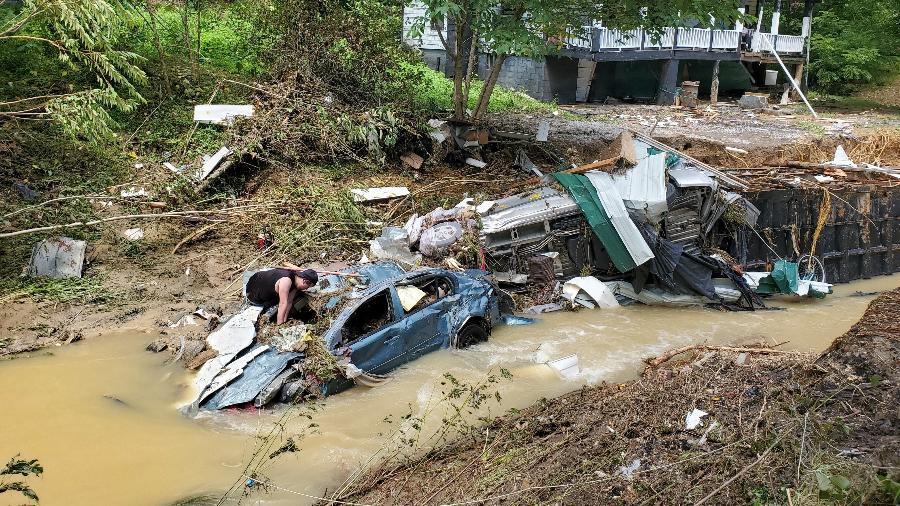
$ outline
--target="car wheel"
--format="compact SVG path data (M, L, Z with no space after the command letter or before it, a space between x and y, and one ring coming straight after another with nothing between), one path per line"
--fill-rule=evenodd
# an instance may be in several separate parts
M476 322L467 325L459 331L456 337L454 347L460 349L466 348L470 346L488 340L488 330L481 324Z

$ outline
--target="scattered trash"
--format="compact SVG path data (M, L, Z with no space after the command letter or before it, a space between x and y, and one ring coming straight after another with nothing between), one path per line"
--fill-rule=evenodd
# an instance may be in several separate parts
M547 303L549 304L544 304L532 306L527 309L526 308L526 312L535 314L539 314L559 311L564 309L563 305L556 303Z
M143 188L130 187L132 188L121 190L120 195L123 198L128 198L149 197L150 194Z
M18 183L18 182L13 185L16 190L25 201L30 202L35 201L39 197L39 193L32 189L24 183Z
M685 421L686 430L692 430L696 428L701 425L703 417L709 414L702 410L696 408L687 414Z
M573 354L555 360L549 361L546 364L560 375L563 379L571 379L577 376L580 372L578 358L577 354Z
M488 213L495 205L495 201L484 201L476 207L476 212L481 215Z
M38 242L33 246L28 268L28 276L46 276L52 278L82 278L82 271L85 258L86 242L66 237L55 237Z
M409 189L405 187L373 187L375 188L359 189L352 189L351 191L354 202L370 202L402 197L410 195Z
M589 308L599 307L602 308L609 308L618 307L619 305L612 291L602 282L594 277L576 277L566 282L563 286L562 297L572 303L577 303Z
M182 174L186 168L185 166L180 167L176 167L175 165L170 162L165 162L164 161L163 166L168 169L172 172L176 174Z
M735 154L746 155L750 153L746 150L739 148L728 146L726 146L725 149L727 152Z
M550 128L550 121L547 119L542 119L539 123L535 139L538 142L546 142L548 139Z
M452 221L437 224L423 231L419 239L419 243L418 250L424 255L433 258L440 258L446 255L450 247L463 236L463 229L461 224L456 221Z
M202 181L208 177L221 163L224 159L233 153L228 147L223 146L213 155L204 161L198 174L197 179L198 181Z
M494 279L499 283L503 284L524 285L528 282L528 275L524 274L520 274L512 272L494 272L493 275Z
M168 326L171 328L175 328L189 326L197 325L197 321L193 317L193 316L189 314L187 315L183 315L180 319L173 323Z
M634 474L640 467L641 463L641 459L635 459L632 463L627 466L621 466L619 469L619 473L627 480L631 480Z
M133 228L124 230L122 234L125 239L129 241L136 241L140 240L144 238L144 233L143 229L139 228Z
M488 165L484 162L470 157L465 159L465 163L471 166L478 168L483 168L487 166Z
M817 182L822 183L828 183L833 182L835 181L834 177L829 176L825 175L814 175L814 178Z
M428 294L414 285L398 286L397 289L397 293L401 303L401 305L405 311L409 311L414 307Z
M418 253L413 253L409 247L409 238L404 229L398 229L389 227L383 230L382 236L369 241L370 248L369 255L372 260L390 260L395 261L409 268L415 268L422 264L422 255ZM401 235L398 230L403 232Z
M744 352L740 353L739 353L734 362L735 364L736 365L741 366L745 365L746 361L748 357L748 354Z
M205 105L195 105L193 120L202 123L224 124L228 125L232 124L235 118L242 117L252 117L254 113L254 105L249 105L203 104Z
M857 166L849 157L845 151L842 145L838 145L835 151L834 158L830 161L825 163L826 166L852 168L856 168Z

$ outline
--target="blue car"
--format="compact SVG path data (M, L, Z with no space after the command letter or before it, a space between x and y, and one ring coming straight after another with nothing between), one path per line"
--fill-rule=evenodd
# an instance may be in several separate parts
M324 313L336 315L322 338L327 349L340 358L349 356L350 362L365 377L382 375L427 353L443 348L463 348L486 340L494 327L504 322L513 309L512 299L487 279L485 271L454 272L442 269L423 269L407 272L394 263L380 262L354 268L355 277L328 275L320 279L317 298L328 300L320 307ZM280 353L270 348L260 353L242 367L242 375L213 394L201 398L201 408L216 409L253 402L258 407L274 400L293 400L302 389L310 387L302 369L303 353ZM318 385L320 395L333 394L353 386L354 380L348 377L340 377ZM246 351L233 361L252 352Z

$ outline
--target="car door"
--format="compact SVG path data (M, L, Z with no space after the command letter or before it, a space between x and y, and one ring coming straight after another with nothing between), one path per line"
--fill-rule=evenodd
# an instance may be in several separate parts
M382 374L395 368L408 360L408 349L403 338L405 329L403 319L395 317L402 314L402 307L398 312L398 303L393 287L388 287L363 301L356 307L355 311L365 310L367 304L377 297L386 297L386 304L391 314L384 324L360 337L350 344L351 354L351 362L360 369L368 373ZM352 320L354 315L350 316L344 324Z
M446 293L430 304L406 315L404 319L406 328L405 337L411 356L410 360L440 348L446 337L442 333L450 332L442 322L449 309L458 301L459 297L453 289L454 285L450 279L443 276L435 276L429 279L439 279L448 285L453 293ZM418 285L428 280L419 281Z

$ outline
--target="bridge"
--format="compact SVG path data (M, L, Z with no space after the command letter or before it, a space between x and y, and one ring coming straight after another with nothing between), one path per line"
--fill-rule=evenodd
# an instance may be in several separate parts
M622 73L623 63L648 62L625 68L645 70L634 75L634 81L644 88L644 96L662 104L672 103L680 80L691 77L692 67L695 79L705 81L707 91L712 89L711 81L715 80L718 88L720 62L726 63L728 73L741 73L747 88L772 84L766 73L766 67L776 64L775 51L785 64L794 66L794 76L799 79L806 61L810 27L812 0L806 0L801 35L779 34L781 0L776 0L767 32L762 29L762 20L766 10L762 0L752 0L738 11L744 13L754 9L759 22L755 27L745 27L740 21L728 27L711 23L714 28L684 27L669 27L654 31L642 29L623 31L604 27L601 22L593 22L582 27L581 33L560 42L558 52L540 61L519 57L511 57L505 62L498 81L501 85L519 89L541 100L556 100L561 103L597 100L610 85L611 74ZM412 4L404 9L404 42L420 49L427 64L450 75L453 70L447 59L438 31L442 31L448 43L454 42L455 30L451 22L427 27L419 38L409 37L409 27L426 13L421 4ZM493 56L483 53L479 56L478 73L484 79ZM650 93L648 79L656 79L654 90ZM707 67L695 62L707 62Z

